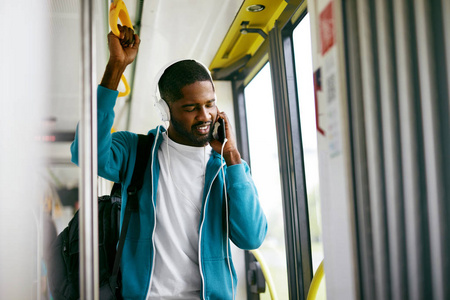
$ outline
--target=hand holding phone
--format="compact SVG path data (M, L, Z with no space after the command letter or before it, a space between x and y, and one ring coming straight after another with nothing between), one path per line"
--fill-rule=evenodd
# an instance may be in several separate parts
M219 118L218 117L218 121L214 124L213 133L213 138L217 140L222 143L224 142L226 135L224 120L225 119Z
M213 138L210 142L211 147L218 153L222 155L225 161L228 166L242 163L241 162L241 157L239 151L237 150L236 143L232 130L230 126L229 120L224 112L218 112L217 120L213 127L213 132L212 134Z

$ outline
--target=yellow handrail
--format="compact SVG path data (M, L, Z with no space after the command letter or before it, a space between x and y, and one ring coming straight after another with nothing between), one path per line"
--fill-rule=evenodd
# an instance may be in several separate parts
M323 278L324 278L324 272L323 263L323 259L316 271L312 281L310 287L307 298L307 300L315 300L317 296L318 291Z
M122 25L134 29L131 22L125 3L121 0L112 0L111 2L109 14L109 23L111 30L116 36L120 36L120 32L117 23L119 18L122 24ZM124 75L122 74L121 79L125 86L125 92L119 92L119 97L127 96L130 92L130 88L128 83Z
M254 249L256 250L250 250L250 252L254 255L256 259L259 263L261 267L265 280L268 286L271 297L272 300L278 300L278 299L274 283L271 275L266 263L258 249Z

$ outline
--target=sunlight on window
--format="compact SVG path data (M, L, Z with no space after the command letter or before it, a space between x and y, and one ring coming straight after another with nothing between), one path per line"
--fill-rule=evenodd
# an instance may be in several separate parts
M318 164L317 141L317 136L315 122L315 109L311 44L310 21L308 13L295 29L293 33L294 47L298 93L300 113L302 138L305 168L310 225L312 251L313 269L316 270L323 258L322 232L321 225Z
M260 200L268 221L268 234L260 250L271 272L279 299L289 299L288 290L285 249L283 217L277 143L270 70L268 63L258 74L245 89L246 108L247 112L250 153L252 171L252 175L258 190ZM261 299L270 299L270 295L266 287L266 292L261 295Z

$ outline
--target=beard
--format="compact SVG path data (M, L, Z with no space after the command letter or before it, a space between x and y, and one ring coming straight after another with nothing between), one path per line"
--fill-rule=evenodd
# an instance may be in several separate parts
M172 118L171 120L171 124L178 135L182 136L188 141L189 141L192 146L201 147L205 146L207 144L211 141L212 137L213 129L212 123L210 121L210 129L207 135L199 135L195 133L195 131L194 127L196 127L203 124L208 124L204 122L203 122L195 124L190 128L186 128L183 124L177 121L176 119Z

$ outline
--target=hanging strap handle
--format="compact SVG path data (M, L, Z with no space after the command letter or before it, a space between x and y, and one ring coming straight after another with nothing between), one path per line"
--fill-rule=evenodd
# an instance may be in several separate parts
M109 14L109 23L111 30L116 36L120 36L120 32L118 28L118 20L119 18L123 26L126 26L134 30L125 4L122 0L113 0L111 2ZM118 97L122 97L127 96L130 92L130 87L124 75L122 73L121 79L125 87L125 92L119 91Z

